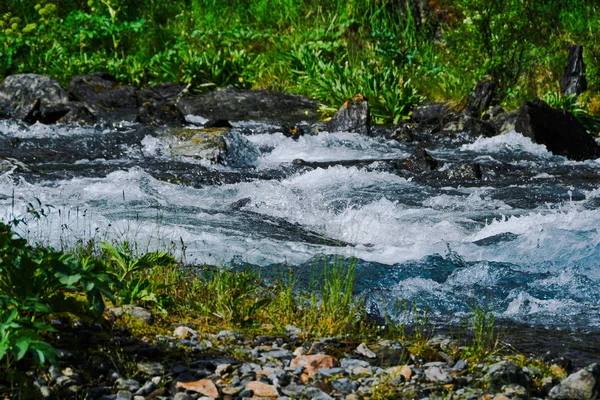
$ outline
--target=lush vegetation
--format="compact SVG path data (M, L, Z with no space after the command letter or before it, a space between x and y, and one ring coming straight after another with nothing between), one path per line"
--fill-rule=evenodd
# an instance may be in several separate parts
M450 100L461 105L478 79L488 73L500 84L500 101L513 108L523 100L538 96L560 99L557 83L565 66L569 44L583 44L590 91L579 98L579 107L595 115L600 114L600 103L596 95L600 82L600 5L594 0L562 0L540 1L518 0L280 0L175 0L171 1L143 0L132 2L120 0L8 0L0 3L0 77L21 72L34 72L53 76L66 84L72 75L102 70L114 74L122 83L140 85L169 81L185 82L198 91L229 85L241 88L265 88L305 94L321 100L326 107L336 107L356 93L363 93L370 101L377 121L394 121L406 116L414 104L424 98Z

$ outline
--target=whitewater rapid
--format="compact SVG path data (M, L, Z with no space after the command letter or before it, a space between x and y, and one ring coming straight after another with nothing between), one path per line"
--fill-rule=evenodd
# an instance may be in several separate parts
M8 171L0 174L0 217L5 222L18 217L28 223L18 225L19 233L29 241L66 249L92 241L133 242L140 252L166 248L188 262L232 266L247 265L266 268L309 268L325 256L357 259L358 291L379 311L399 301L414 301L429 308L434 317L461 316L481 304L491 308L498 317L527 324L573 329L600 329L600 262L600 160L576 162L552 155L543 147L514 132L465 144L436 146L429 153L450 165L456 162L477 162L487 168L483 179L475 185L441 181L431 184L419 178L387 168L384 161L407 158L415 146L343 132L322 132L316 136L305 135L296 141L279 133L263 133L263 123L234 123L234 129L255 130L252 135L243 135L257 153L251 167L255 174L275 172L271 179L246 178L234 183L191 186L159 179L145 165L150 158L167 164L174 160L168 153L169 141L147 134L138 145L126 145L122 157L90 160L82 153L75 163L90 169L107 168L107 173L49 179ZM35 125L29 128L5 121L0 124L0 137L27 140L32 138L106 135L107 129ZM225 174L234 168L186 160ZM312 168L289 170L298 161L323 163ZM28 207L44 211L45 218L31 218ZM340 163L347 160L361 161L360 166Z

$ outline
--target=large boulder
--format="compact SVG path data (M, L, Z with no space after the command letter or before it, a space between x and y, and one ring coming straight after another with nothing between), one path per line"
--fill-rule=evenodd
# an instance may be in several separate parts
M82 75L73 77L70 82L68 88L69 92L75 99L90 105L97 105L107 109L128 109L140 107L140 99L139 92L136 88L129 86L122 86L118 84L113 76L105 73L94 73L89 75Z
M569 47L569 53L567 65L561 78L560 83L561 92L566 96L571 95L578 95L587 89L587 83L585 75L585 65L583 59L583 47L579 45L574 45Z
M363 95L359 94L348 101L344 103L328 124L327 129L330 131L351 132L366 135L370 135L370 112L367 100Z
M174 139L170 147L171 156L181 156L194 158L207 161L211 163L217 163L224 164L235 167L241 167L255 165L260 153L256 147L244 137L238 133L226 128L203 128L199 129L170 129L169 134Z
M585 129L572 114L562 109L554 109L539 98L531 102L524 102L519 109L515 126L515 130L525 136L530 138L536 143L545 145L552 153L576 160L592 159L600 157L600 148L593 138L587 134Z
M184 95L176 104L184 115L198 115L207 119L236 121L245 120L275 120L291 122L297 122L305 120L317 120L318 103L311 99L298 95L262 90L241 91L231 87L227 87L209 93Z
M549 395L550 399L557 400L581 400L596 399L600 393L600 366L597 364L591 364L588 367L570 375L566 378L558 385L551 389Z
M57 81L48 77L34 74L20 74L8 76L0 85L0 117L18 119L30 123L34 123L41 120L46 123L50 123L54 122L66 114L69 110L64 107L69 101L69 97L67 93L60 85ZM60 112L56 111L60 108Z

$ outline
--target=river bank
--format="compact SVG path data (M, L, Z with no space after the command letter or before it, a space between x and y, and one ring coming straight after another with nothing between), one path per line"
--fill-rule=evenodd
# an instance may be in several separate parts
M473 398L484 396L574 398L557 385L567 374L576 373L564 355L573 354L576 369L588 365L597 354L595 342L584 338L600 326L597 295L599 146L574 117L536 99L511 112L490 106L487 79L466 110L455 110L449 104L425 102L413 109L411 120L392 125L372 125L368 98L359 95L347 100L330 121L320 121L315 100L285 93L228 89L207 93L186 93L186 86L173 83L140 89L118 84L110 75L99 73L75 77L67 89L47 77L15 74L0 85L0 147L1 166L0 205L3 218L17 234L42 250L31 250L3 230L6 245L2 269L25 265L31 269L2 275L21 285L36 281L36 288L53 287L55 292L22 296L7 289L4 323L39 324L32 339L64 349L54 370L28 368L39 354L10 335L7 354L7 392L24 393L18 385L25 384L36 394L79 397L93 389L92 398L132 398L138 386L161 390L156 396L185 398L180 382L202 382L213 394L239 396L246 390L269 390L269 397L298 396L306 389L314 396L392 398L399 396ZM333 375L302 381L304 372L291 364L305 346L311 355L329 355ZM149 324L123 314L102 314L99 299L117 307L143 306L155 321ZM507 334L535 355L532 359L495 339L506 324ZM175 328L185 323L199 333L176 339ZM148 374L137 363L144 357L158 369ZM572 338L586 344L560 352ZM395 355L376 355L380 348L395 350ZM224 266L225 270L196 268L206 264ZM89 308L103 316L95 326ZM234 328L240 334L222 334L218 331ZM437 338L442 329L456 330ZM31 308L32 297L42 305ZM590 371L597 383L596 366Z

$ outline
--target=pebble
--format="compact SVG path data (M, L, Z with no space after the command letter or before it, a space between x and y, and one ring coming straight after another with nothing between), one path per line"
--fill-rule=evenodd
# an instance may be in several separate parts
M437 357L423 362L416 358L413 364L407 365L410 354L400 342L383 340L373 343L360 343L352 348L332 337L304 343L289 336L277 337L267 335L246 339L235 331L225 330L216 335L176 335L178 329L191 329L180 325L173 333L173 337L161 336L160 342L164 349L176 348L184 344L188 345L187 360L171 361L151 360L137 361L138 373L133 380L110 369L109 363L103 367L97 387L91 387L72 366L61 370L51 366L45 379L39 378L35 382L41 397L48 398L62 390L61 396L108 400L132 400L153 399L157 400L240 399L314 399L318 400L339 399L357 400L361 398L377 398L382 390L389 395L385 398L407 398L432 399L442 397L450 391L457 400L477 399L496 400L533 398L532 395L545 395L554 400L594 398L600 381L600 368L595 364L568 377L561 382L543 376L539 369L520 367L497 356L495 365L481 364L467 370L469 366L466 360L430 361L451 358ZM195 347L202 341L209 343L217 352L198 351ZM439 338L430 342L438 348L450 346L449 341ZM535 390L531 384L532 377L539 383ZM391 360L380 358L385 354L393 356ZM239 354L243 354L244 363L239 361ZM329 354L343 354L339 359ZM231 357L232 349L238 357ZM482 381L484 390L479 389Z

